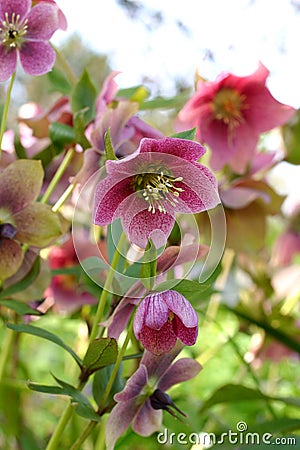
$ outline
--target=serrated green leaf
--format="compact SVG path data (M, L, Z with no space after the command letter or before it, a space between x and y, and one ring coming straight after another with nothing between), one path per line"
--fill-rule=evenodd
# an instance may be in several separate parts
M175 138L179 138L189 140L194 140L196 136L196 127L185 131L184 131L174 134L171 135L171 137Z
M110 127L105 133L104 137L105 149L106 160L117 160L117 158L115 155L115 153L111 139L110 131Z
M73 142L75 142L75 136L74 129L71 127L62 123L58 122L54 122L50 124L49 129L49 135L52 142L55 147L58 148L62 149L67 145Z
M56 67L54 66L52 70L51 71L47 73L48 80L50 81L51 85L50 91L57 91L62 93L63 94L68 95L71 93L72 87L68 80L65 76L65 74Z
M212 290L210 285L206 284L201 284L195 281L183 279L175 279L173 280L169 280L164 282L160 284L153 289L157 292L171 289L176 291L180 293L188 300L192 303L199 303L199 301L205 301L211 296L214 291Z
M85 150L92 147L91 143L90 143L85 134L85 128L86 128L84 116L86 112L87 112L89 108L85 108L73 114L73 124L75 135L75 139L77 143L81 145L81 147Z
M187 101L189 99L189 95L185 93L171 98L167 98L159 97L141 103L139 107L140 110L146 110L170 108L179 108L183 106Z
M116 360L118 354L118 350L117 341L113 338L106 337L104 338L99 338L92 341L88 349L83 361L84 366L87 371L92 372L97 370L103 367L113 364Z
M40 269L40 257L37 257L30 271L23 279L16 283L8 287L0 292L0 299L3 299L11 297L12 295L24 290L33 283L37 276L38 276Z
M93 118L95 114L95 103L97 95L97 91L87 71L85 69L82 74L80 79L75 87L71 97L71 106L73 114L74 114L86 108L84 115L84 121L85 125L90 122Z
M38 327L27 324L17 324L7 323L7 327L13 330L18 332L22 332L40 337L56 344L68 352L75 360L80 367L82 367L82 361L80 357L73 351L73 349L63 342L63 340L56 335L48 331Z

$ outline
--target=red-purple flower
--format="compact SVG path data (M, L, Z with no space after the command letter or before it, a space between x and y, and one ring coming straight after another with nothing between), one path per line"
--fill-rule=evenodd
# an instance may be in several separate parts
M0 0L0 81L5 81L15 72L17 63L17 54L19 53L22 66L25 72L31 75L41 75L50 71L54 65L55 59L55 52L48 41L59 27L58 7L50 2L40 2L31 9L31 0Z
M169 352L175 346L178 337L183 344L191 346L195 344L198 333L198 318L196 313L192 306L185 297L176 291L171 290L161 292L153 293L144 298L137 309L134 320L134 332L137 339L140 340L144 347L151 352L157 355Z
M222 73L212 82L199 80L196 92L179 113L179 128L197 126L197 136L200 141L208 144L212 152L211 165L214 170L218 170L227 164L237 173L244 173L256 147L260 133L270 130L287 122L295 112L295 108L282 104L275 100L266 86L266 82L269 72L265 66L260 63L258 68L252 75L241 77L228 73Z
M139 148L135 153L120 160L110 160L106 162L107 177L99 182L96 189L93 219L96 225L103 226L120 217L124 231L132 242L142 247L146 246L150 237L157 248L164 245L172 229L175 219L175 212L194 213L213 208L220 202L215 177L205 166L201 165L197 161L205 152L205 148L196 142L177 138L168 137L163 139L154 139L146 138L142 139Z
M138 434L144 436L148 436L155 432L160 430L162 421L162 409L171 412L171 406L183 415L164 392L174 385L190 379L197 375L202 368L199 363L189 358L182 358L171 364L181 350L182 346L178 343L171 352L165 355L156 356L146 350L141 360L139 368L128 380L123 390L115 395L114 398L117 402L108 418L106 430L106 440L107 450L113 450L117 440L132 423L132 429Z

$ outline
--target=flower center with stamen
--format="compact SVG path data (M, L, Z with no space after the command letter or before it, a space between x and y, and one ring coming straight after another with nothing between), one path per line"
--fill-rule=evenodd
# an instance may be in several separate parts
M248 108L245 102L246 97L235 90L230 88L222 88L215 96L212 105L215 118L220 121L223 121L229 127L229 131L232 132L236 127L242 123L244 119L243 114L243 110Z
M149 204L148 211L154 214L157 210L162 213L166 214L166 204L170 204L171 206L176 207L176 203L178 203L178 198L183 189L180 187L176 186L176 183L182 181L182 177L175 178L168 168L160 167L159 169L152 167L148 167L149 172L136 175L134 179L133 187L136 192L139 192L143 199Z
M20 47L23 41L23 37L27 32L27 19L22 23L20 23L20 15L13 13L12 14L10 19L7 12L5 14L5 20L0 21L0 39L2 44L10 48Z

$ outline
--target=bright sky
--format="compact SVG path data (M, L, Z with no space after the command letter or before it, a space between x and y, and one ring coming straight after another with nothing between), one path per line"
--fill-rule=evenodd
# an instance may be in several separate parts
M212 79L222 70L228 70L240 75L248 74L256 68L258 60L262 61L271 72L269 86L274 96L279 100L300 108L300 91L299 87L300 73L299 55L300 29L300 10L297 14L296 7L300 7L300 0L156 0L136 0L152 11L162 11L164 18L163 25L147 27L147 16L143 14L139 21L130 20L122 8L118 6L114 0L99 1L95 0L74 1L66 0L56 0L67 17L69 26L67 33L59 31L53 41L57 43L76 30L82 37L85 43L100 52L108 54L112 68L123 73L116 79L121 87L128 87L140 82L143 76L157 81L164 95L171 94L174 76L184 79L188 85L192 85L196 68L204 77ZM184 33L176 24L179 20L190 32ZM213 62L206 57L208 49L214 56Z

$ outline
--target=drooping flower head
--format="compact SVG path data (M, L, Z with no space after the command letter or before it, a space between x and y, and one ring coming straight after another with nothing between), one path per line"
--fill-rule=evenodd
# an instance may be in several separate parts
M151 352L157 355L169 352L175 345L178 337L184 345L194 345L196 341L198 333L198 318L196 313L192 306L184 296L172 289L167 291L154 293L149 295L144 298L137 309L134 320L134 332L137 339L140 340L144 347Z
M55 52L48 41L59 27L59 21L57 5L47 2L40 2L31 9L31 0L0 0L0 81L5 81L15 72L17 63L17 54L19 54L21 63L24 71L30 75L41 75L50 71L54 64L55 60Z
M179 113L178 118L178 128L197 126L197 136L200 141L208 144L212 152L211 165L214 170L220 170L226 163L238 174L244 173L256 147L260 133L270 130L287 122L295 114L295 109L276 101L266 86L266 82L269 72L265 66L260 63L258 69L251 75L242 77L227 73L222 73L212 82L199 80L196 92Z
M171 408L175 409L180 413L184 415L164 392L174 385L190 379L197 375L202 368L199 363L189 358L182 358L171 364L181 350L182 345L178 343L167 355L156 356L146 350L141 360L139 368L128 380L123 390L115 395L114 398L117 402L108 418L106 430L106 440L107 450L113 450L116 441L132 423L132 429L138 434L144 436L148 436L155 432L160 430L162 421L162 410L166 410L171 413Z
M93 220L96 225L105 226L121 216L123 228L130 241L141 247L145 248L150 237L157 248L164 245L172 229L175 219L175 212L194 213L213 208L220 202L215 177L205 166L201 165L197 161L205 152L205 148L196 142L183 139L167 137L163 139L154 139L146 138L142 139L139 148L135 153L120 160L110 160L106 162L107 176L99 182L96 189L93 216Z

